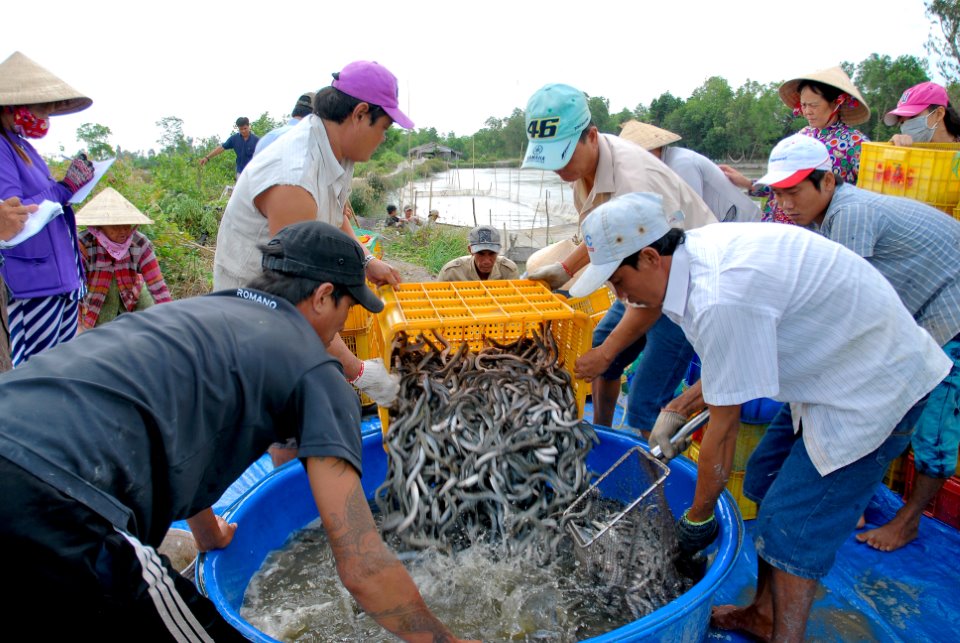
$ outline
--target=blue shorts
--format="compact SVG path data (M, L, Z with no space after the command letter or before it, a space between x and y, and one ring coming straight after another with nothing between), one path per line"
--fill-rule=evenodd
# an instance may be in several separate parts
M912 430L926 403L925 397L912 407L901 420L884 443L875 451L825 476L821 476L811 461L802 440L803 429L794 434L790 405L786 403L767 428L764 436L748 461L744 483L744 495L759 504L755 535L756 553L775 568L803 578L818 580L829 572L839 548L851 534L891 461L900 455L909 444Z
M953 361L953 366L946 378L931 391L925 409L918 422L912 441L916 471L920 474L934 478L948 478L955 475L960 441L960 340L953 339L942 348Z
M643 352L631 383L625 420L630 427L647 431L651 430L662 407L675 397L677 389L687 371L694 354L694 349L687 340L681 328L664 315L660 316L643 339L637 341L620 354L602 377L609 380L619 379L625 369ZM598 346L619 322L625 311L625 306L619 301L613 304L594 331L593 345Z
M615 357L609 368L600 376L604 379L611 381L619 380L625 371L640 355L646 344L646 336L643 336ZM594 348L602 344L613 330L619 323L625 312L625 305L619 301L615 301L593 331L592 344Z

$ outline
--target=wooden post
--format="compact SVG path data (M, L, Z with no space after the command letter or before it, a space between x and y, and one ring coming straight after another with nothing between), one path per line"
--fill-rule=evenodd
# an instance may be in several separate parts
M492 225L492 209L490 209L489 212L489 225L493 226Z
M545 208L546 216L546 245L550 246L550 226L549 203L549 199L550 193L548 189L546 192Z
M475 198L471 197L473 219L474 227L478 226L477 222L476 211Z

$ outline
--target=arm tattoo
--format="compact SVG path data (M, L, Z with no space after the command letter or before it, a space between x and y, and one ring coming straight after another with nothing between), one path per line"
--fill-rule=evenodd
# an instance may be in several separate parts
M344 513L331 516L326 527L331 546L337 554L338 566L357 580L378 574L386 567L402 565L399 561L383 543L372 517L366 498L358 481L351 490L344 505Z

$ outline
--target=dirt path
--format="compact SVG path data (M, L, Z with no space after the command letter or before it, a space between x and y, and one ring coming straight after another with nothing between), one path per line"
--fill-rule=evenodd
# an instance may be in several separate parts
M414 282L435 281L434 276L425 268L390 256L386 251L384 255L384 260L398 270L402 276L403 282Z

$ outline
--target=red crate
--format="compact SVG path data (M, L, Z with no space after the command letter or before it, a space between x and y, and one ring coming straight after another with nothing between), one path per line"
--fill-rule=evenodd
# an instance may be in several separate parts
M955 475L946 481L944 485L923 513L928 516L960 530L960 477ZM908 499L912 493L916 474L912 452L907 459L906 467L904 499Z

